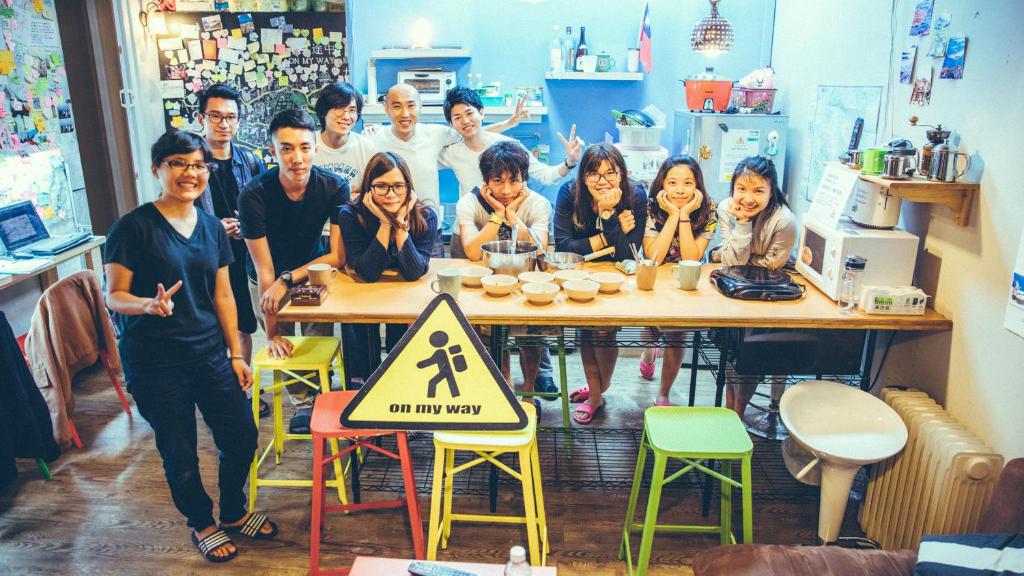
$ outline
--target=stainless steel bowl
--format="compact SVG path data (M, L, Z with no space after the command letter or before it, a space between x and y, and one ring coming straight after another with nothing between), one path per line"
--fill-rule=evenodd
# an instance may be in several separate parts
M498 274L505 274L516 276L520 273L533 270L535 264L537 245L531 242L519 241L516 245L514 253L510 253L511 241L507 240L487 242L480 247L483 253L482 264L492 269Z
M546 271L553 272L557 270L564 270L577 268L579 264L583 262L583 256L577 253L565 252L557 252L549 250L545 255L546 267Z

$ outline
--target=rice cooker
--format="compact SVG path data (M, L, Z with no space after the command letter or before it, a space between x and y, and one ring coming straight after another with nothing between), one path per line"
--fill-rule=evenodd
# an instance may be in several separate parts
M849 210L849 216L852 221L862 226L880 229L892 229L898 224L901 207L901 199L896 195L891 193L888 186L858 178L855 186Z

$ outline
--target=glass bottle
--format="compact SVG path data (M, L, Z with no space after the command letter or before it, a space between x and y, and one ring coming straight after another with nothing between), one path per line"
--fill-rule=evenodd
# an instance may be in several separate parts
M844 268L840 284L840 292L838 302L840 309L845 313L854 313L860 294L860 277L866 266L866 259L853 255L849 255L844 262Z
M576 52L572 37L572 26L566 26L564 41L565 48L564 71L570 71L575 70L575 56Z
M549 61L550 71L554 72L558 72L562 70L563 54L563 44L562 37L560 34L560 26L556 25L553 28L553 36L549 48Z
M580 31L580 37L576 48L575 61L577 71L581 71L580 57L588 54L588 49L585 38L585 27L581 26Z
M505 565L504 576L531 576L531 567L526 558L526 550L521 546L513 546L510 550L510 561Z

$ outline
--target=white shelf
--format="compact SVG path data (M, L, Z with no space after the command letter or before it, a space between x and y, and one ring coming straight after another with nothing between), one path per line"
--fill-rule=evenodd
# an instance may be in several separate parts
M642 72L573 72L569 71L559 72L552 72L550 71L545 74L545 79L550 80L588 80L611 81L641 81L645 78Z
M466 49L456 49L448 48L446 49L384 49L371 51L370 56L371 59L435 59L458 58L469 58L471 53Z
M362 115L363 122L367 124L376 124L390 122L383 104L376 103L372 104L368 103L363 106ZM506 120L514 113L515 107L502 107L494 106L484 108L486 120L493 122ZM442 106L422 106L419 121L446 123ZM528 107L531 115L530 120L525 120L521 123L541 123L543 119L548 113L548 107Z

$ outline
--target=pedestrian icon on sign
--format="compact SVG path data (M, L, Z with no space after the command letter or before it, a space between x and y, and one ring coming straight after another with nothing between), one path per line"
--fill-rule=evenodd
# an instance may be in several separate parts
M451 397L456 399L460 394L454 372L463 372L467 370L467 364L461 346L456 344L447 349L443 348L449 343L449 336L444 332L439 330L432 333L429 338L429 342L435 349L434 353L429 357L417 363L417 367L423 369L435 364L439 372L428 381L428 398L436 398L436 385L443 381L447 381Z

